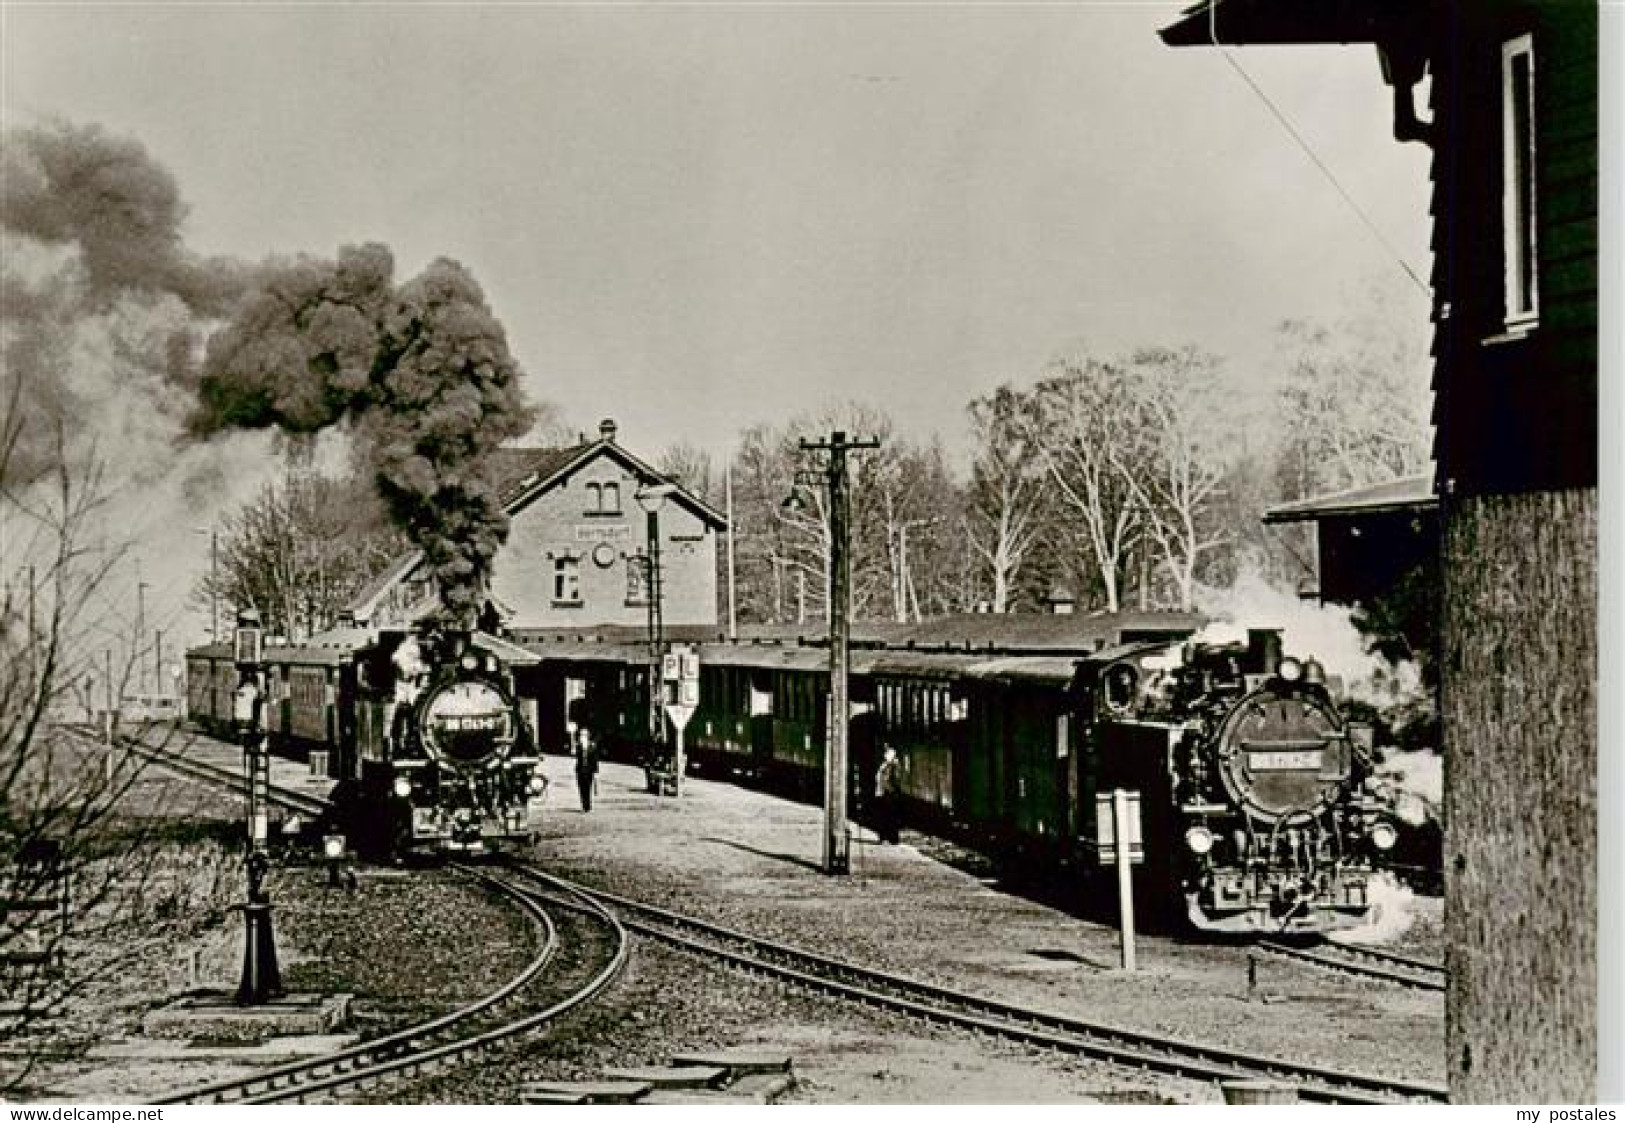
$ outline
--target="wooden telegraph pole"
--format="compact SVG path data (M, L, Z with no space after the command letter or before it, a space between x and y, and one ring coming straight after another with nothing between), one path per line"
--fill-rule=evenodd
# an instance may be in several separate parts
M824 870L827 874L847 874L850 868L849 842L846 816L850 706L848 686L849 663L850 569L850 516L846 459L848 451L879 448L879 440L848 439L846 433L835 430L827 441L800 441L801 451L827 453L826 477L829 494L830 538L829 604L830 686L825 761L825 815Z

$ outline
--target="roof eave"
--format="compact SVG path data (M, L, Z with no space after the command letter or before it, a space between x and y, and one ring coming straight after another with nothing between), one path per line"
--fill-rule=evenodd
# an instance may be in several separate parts
M1397 19L1420 6L1413 0L1205 0L1183 11L1180 19L1157 32L1165 44L1172 47L1211 46L1372 43L1384 38Z

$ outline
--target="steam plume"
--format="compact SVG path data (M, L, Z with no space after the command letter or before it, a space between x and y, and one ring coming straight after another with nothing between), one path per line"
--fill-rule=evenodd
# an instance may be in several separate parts
M519 390L520 371L478 285L461 265L441 258L403 286L393 284L393 258L385 246L344 247L333 262L302 259L273 267L231 322L210 338L199 384L200 404L188 425L198 437L235 429L275 427L291 433L311 433L337 425L350 425L392 517L424 554L447 614L459 624L470 625L481 604L493 557L507 534L507 518L484 469L489 451L526 431L533 417Z

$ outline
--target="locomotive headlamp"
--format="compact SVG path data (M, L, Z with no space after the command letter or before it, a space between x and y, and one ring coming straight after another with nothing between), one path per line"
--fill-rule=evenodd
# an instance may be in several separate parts
M472 652L467 652L461 657L460 664L463 670L472 671L479 669L480 661L477 655Z
M1215 840L1211 831L1202 826L1193 826L1186 831L1184 837L1186 845L1191 852L1198 855L1204 855L1211 851Z
M548 785L545 777L539 773L531 775L528 786L531 793L538 795L542 794Z
M343 857L346 847L346 839L344 835L328 835L323 838L323 853L327 859L336 860Z
M1304 676L1304 665L1298 660L1292 657L1283 657L1280 662L1277 669L1277 674L1280 679L1288 683L1294 683L1300 681Z
M405 798L411 795L413 789L410 779L405 776L398 776L394 781L393 788L394 794L398 797Z
M1378 820L1370 826L1368 834L1373 846L1379 850L1386 851L1392 848L1398 842L1398 833L1393 824L1384 820Z

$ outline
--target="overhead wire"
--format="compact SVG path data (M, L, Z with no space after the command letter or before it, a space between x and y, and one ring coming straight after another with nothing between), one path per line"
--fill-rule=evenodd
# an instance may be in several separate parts
M1431 288L1415 271L1388 238L1294 125L1283 110L1275 103L1235 57L1217 38L1216 16L1219 0L1210 0L1208 7L1210 41L1233 70L1266 107L1298 147L1322 174L1367 229L1424 296L1431 297Z

